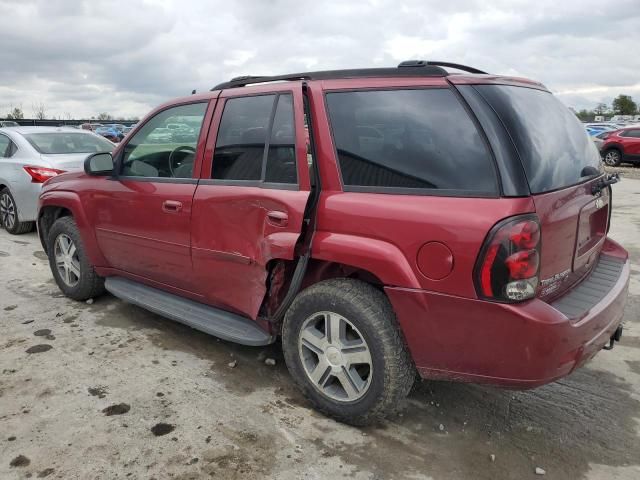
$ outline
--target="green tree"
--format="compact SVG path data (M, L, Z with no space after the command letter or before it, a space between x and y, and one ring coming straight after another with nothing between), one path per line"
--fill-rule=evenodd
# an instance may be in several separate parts
M604 115L609 109L606 103L598 103L594 110L594 114L597 115Z
M585 122L588 121L592 121L594 116L594 112L586 110L587 109L583 109L577 112L576 111L576 115L581 121Z
M22 109L17 107L14 107L12 111L7 114L6 118L8 119L12 119L16 120L25 118Z
M621 94L612 101L612 107L614 114L619 115L634 115L637 111L637 104L633 100L631 96Z

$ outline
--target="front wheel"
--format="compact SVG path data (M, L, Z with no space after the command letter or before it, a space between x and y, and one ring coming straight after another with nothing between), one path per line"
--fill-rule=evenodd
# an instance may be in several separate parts
M618 166L621 162L621 155L619 150L614 149L610 149L605 152L604 157L604 163L608 166Z
M55 280L59 288L67 297L81 301L101 295L104 291L104 279L98 276L87 258L78 228L72 217L61 217L53 224L48 235L48 254L50 266Z
M318 410L343 422L356 425L367 424L392 412L411 389L415 376L414 368L395 320L395 316L387 297L381 291L366 283L350 279L334 279L321 282L308 288L298 296L287 313L283 327L282 338L285 360L295 382Z

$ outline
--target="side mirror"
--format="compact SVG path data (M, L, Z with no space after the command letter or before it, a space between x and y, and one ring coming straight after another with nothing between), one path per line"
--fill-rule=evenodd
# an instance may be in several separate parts
M105 152L100 153L95 153L88 156L84 163L84 170L87 175L96 176L108 176L113 174L114 166L114 161L111 153Z

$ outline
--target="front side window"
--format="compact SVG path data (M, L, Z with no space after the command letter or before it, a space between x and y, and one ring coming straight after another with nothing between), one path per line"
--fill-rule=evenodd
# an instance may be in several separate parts
M212 178L218 180L242 181L293 184L297 183L293 102L291 94L265 95L231 98L226 101L218 132L213 161Z
M123 159L122 175L127 176L159 178L192 178L198 140L207 107L207 102L202 102L174 107L161 111L143 125L129 141L124 148ZM168 125L179 125L179 128L169 128Z
M497 192L495 169L489 152L475 125L454 94L449 89L428 89L406 90L333 92L326 95L327 105L344 187L365 187L376 190L387 188L448 190L482 194L492 194Z
M633 130L628 130L622 135L621 136L636 138L640 138L640 130L636 129L631 129Z

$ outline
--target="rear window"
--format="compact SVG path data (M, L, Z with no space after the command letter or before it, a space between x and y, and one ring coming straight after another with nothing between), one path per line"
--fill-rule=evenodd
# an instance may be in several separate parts
M475 87L494 109L498 114L513 140L524 167L525 173L532 193L540 193L559 189L580 183L599 174L601 170L601 159L596 146L589 138L582 125L574 114L549 92L531 88L499 85L479 85Z
M438 190L433 193L497 194L496 175L492 159L482 138L473 122L453 92L447 89L429 89L411 90L402 90L333 92L326 95L328 109L343 182L345 190L376 191L392 191L400 189Z
M41 154L66 154L81 153L110 152L114 149L114 145L106 140L91 134L77 133L61 133L43 133L25 134L24 136L31 145Z

